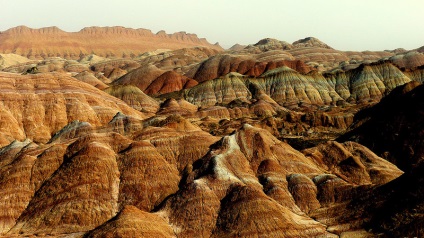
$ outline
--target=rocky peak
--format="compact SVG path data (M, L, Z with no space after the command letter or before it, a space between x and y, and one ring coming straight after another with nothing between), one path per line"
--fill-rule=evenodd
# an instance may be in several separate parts
M314 37L307 37L294 42L293 41L293 46L296 48L312 47L325 48L330 49L334 49L318 39Z
M292 45L287 42L283 41L280 41L276 39L270 38L265 38L259 41L256 44L252 45L258 47L261 49L273 50L274 49L284 49L282 50L292 49L293 47Z
M231 47L227 50L233 51L236 51L244 49L246 46L247 45L242 45L237 43L235 44Z

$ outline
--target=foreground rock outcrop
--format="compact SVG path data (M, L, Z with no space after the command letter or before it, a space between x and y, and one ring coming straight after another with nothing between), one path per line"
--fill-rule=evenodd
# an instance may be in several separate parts
M245 124L238 130L230 135L219 138L205 132L182 117L174 116L152 118L141 124L143 118L135 119L118 112L107 124L97 128L87 123L72 123L61 130L45 145L28 142L14 142L0 151L2 158L0 166L1 210L5 212L1 224L3 234L42 235L85 234L89 237L139 234L143 236L150 234L166 237L186 237L201 236L220 237L239 235L252 237L272 234L283 237L335 236L327 231L326 219L331 219L331 214L316 221L308 215L323 207L332 208L349 200L351 191L360 189L357 185L371 187L387 183L403 173L395 166L377 156L363 146L351 142L340 144L333 142L300 152L276 138L268 131ZM336 234L362 228L351 226L332 230ZM18 196L21 202L13 205L13 212L8 212ZM336 181L330 188L325 181ZM20 188L13 188L15 183L21 183Z

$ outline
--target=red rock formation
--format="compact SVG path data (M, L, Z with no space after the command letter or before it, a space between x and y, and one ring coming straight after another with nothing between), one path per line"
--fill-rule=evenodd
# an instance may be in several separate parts
M214 143L218 138L212 136L208 133L204 132L198 127L192 125L182 118L178 116L170 116L164 119L154 119L149 123L152 123L152 127L149 127L135 135L135 140L149 140L150 142L169 163L175 165L181 173L187 165L191 164L206 153L210 145ZM156 126L163 126L161 127L154 127Z
M175 234L179 237L210 237L212 233L212 230L215 226L220 206L220 201L214 192L202 182L195 182L185 186L167 200L163 208L158 213L169 218L169 222L172 226ZM191 172L193 166L185 168L185 172L188 177Z
M400 68L411 69L424 65L424 54L413 51L412 51L402 54L398 54L389 58L389 61Z
M91 54L95 54L102 57L134 57L144 52L159 49L177 49L187 47L203 46L219 50L223 49L218 45L213 45L209 43L203 38L199 38L194 34L188 34L184 32L180 32L172 34L167 34L163 31L153 34L150 30L142 29L135 29L120 27L91 27L85 28L77 32L65 32L56 27L51 27L36 29L32 29L24 26L20 26L4 31L0 36L0 53L13 53L31 58L61 57L65 58L78 59L82 56ZM31 37L31 42L26 41Z
M160 69L153 65L147 65L136 69L118 79L113 82L114 85L132 85L136 86L140 89L145 93L151 95L158 95L172 92L177 91L184 89L190 88L198 84L196 81L173 71L165 71Z
M187 89L192 87L198 84L198 82L194 80L181 75L173 71L167 71L154 80L146 89L145 92L146 93L150 95L170 93L170 92L179 91L183 89Z
M165 72L165 71L162 70L153 65L146 65L138 68L118 79L113 82L114 85L132 85L137 87L143 91L145 91L150 84Z
M231 72L235 72L246 75L253 76L258 76L267 71L275 68L283 66L287 66L292 68L302 73L306 73L310 71L310 68L300 61L280 60L273 61L272 59L265 61L260 62L256 61L254 57L248 56L219 55L218 55L216 55L201 63L198 67L185 74L189 77L201 82L220 77L225 75Z

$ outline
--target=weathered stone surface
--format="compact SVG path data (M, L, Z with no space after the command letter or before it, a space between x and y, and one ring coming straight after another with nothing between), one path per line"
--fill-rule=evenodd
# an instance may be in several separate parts
M412 80L415 81L422 83L424 83L424 66L422 66L409 70L407 70L403 73L406 75Z
M312 179L303 174L290 174L287 178L287 184L289 191L297 205L303 212L308 213L311 211L315 210L321 206L317 198L317 194L318 190Z
M0 95L2 119L0 123L2 128L1 137L12 142L15 138L21 140L28 138L38 142L47 142L55 132L74 120L78 120L88 122L95 127L107 124L118 111L128 114L140 119L144 118L143 114L131 108L122 101L107 94L87 84L65 75L56 73L52 74L20 75L5 73L0 73Z
M268 71L259 78L251 81L274 100L281 105L288 104L286 105L297 104L303 102L309 104L327 104L333 101L337 101L341 99L339 95L335 91L322 76L314 77L302 75L295 71L284 67Z
M191 164L202 156L207 152L210 145L216 142L217 138L203 131L198 127L191 124L186 120L177 116L170 116L162 120L158 119L151 122L153 126L147 128L135 136L135 140L148 140L166 160L169 163L177 167L179 172L181 173L187 165ZM162 126L160 127L154 127L156 126Z
M213 232L212 237L232 237L236 236L247 237L270 236L277 237L305 237L325 235L325 227L317 222L307 218L294 214L284 207L267 198L265 194L261 191L248 186L241 186L239 185L232 188L221 204L221 208L216 227Z
M63 163L58 169L42 186L33 197L13 228L9 232L16 233L26 234L43 233L69 233L89 230L106 221L118 212L119 176L119 172L118 167L113 150L108 145L98 141L94 142L94 138L90 138L93 142L85 145L81 148L78 143L71 145L64 159ZM86 176L88 171L90 171L90 176Z
M118 159L118 164L120 172L119 203L121 206L126 205L133 205L144 211L151 211L170 194L175 193L178 189L179 172L174 164L169 164L166 160L151 143L144 141L139 141L131 144L124 153L121 153ZM164 176L164 177L154 182L159 175Z
M117 215L117 216L110 220L106 223L89 232L86 237L152 237L175 237L174 233L164 219L160 218L158 215L141 211L133 206L125 206Z
M213 229L215 226L220 206L220 202L214 191L201 181L195 181L197 182L190 181L192 182L185 186L167 200L163 208L158 212L163 216L168 217L170 223L177 237L210 237ZM189 176L192 169L190 166L185 169L185 173Z
M61 234L92 231L87 236L137 233L175 235L179 237L206 236L231 236L235 234L246 236L262 236L270 232L290 237L329 236L324 225L311 219L307 214L313 213L322 206L330 207L349 198L348 194L360 176L351 172L357 167L343 162L355 155L366 169L369 179L363 182L371 185L384 183L396 177L396 167L376 156L364 147L357 144L347 143L342 148L344 157L333 151L333 147L325 145L309 150L306 156L272 136L268 131L247 125L233 134L220 139L207 134L180 116L152 119L143 127L133 131L117 130L120 134L115 133L116 125L115 121L124 115L118 115L98 133L81 123L67 126L52 139L52 145L39 146L16 142L1 150L0 179L1 193L11 194L2 198L0 205L8 206L14 197L21 196L22 204L2 222L2 233L15 234ZM334 180L342 181L328 188L324 182L326 173ZM17 181L12 178L31 178L18 181L27 188L12 189L11 185ZM129 127L136 122L120 120L124 127ZM150 220L155 220L157 225L152 228ZM24 173L32 173L28 176L20 177ZM13 173L17 176L3 176Z
M348 204L317 210L313 216L329 226L329 230L336 232L342 232L348 229L363 227L387 236L419 236L423 231L423 220L420 215L423 211L423 187L422 144L422 123L420 123L423 106L420 99L423 95L422 86L416 82L412 82L394 90L378 104L373 107L358 114L355 125L353 130L340 138L340 140L354 139L367 145L380 155L396 164L406 173L388 183L381 181L382 185L377 187L360 187L347 193L343 197L347 198ZM337 215L341 210L345 211L342 216ZM384 174L390 171L379 170ZM331 197L329 192L326 199ZM337 200L341 198L332 197Z

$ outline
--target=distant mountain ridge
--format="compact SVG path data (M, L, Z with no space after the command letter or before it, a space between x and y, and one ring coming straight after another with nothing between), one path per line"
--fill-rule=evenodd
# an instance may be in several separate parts
M49 57L60 57L74 59L78 59L82 56L90 54L94 54L104 57L133 57L145 52L160 49L173 49L197 47L206 47L218 50L223 50L219 44L211 44L204 38L200 38L195 34L191 34L184 32L180 32L168 34L164 31L160 31L155 34L147 29L135 29L118 26L110 27L87 27L77 32L67 32L62 30L55 26L35 29L24 26L18 26L7 30L0 33L0 53L12 53L27 57L31 59L37 59Z

